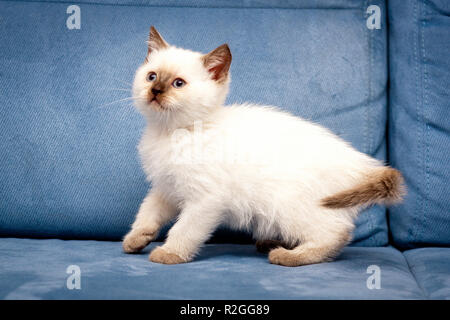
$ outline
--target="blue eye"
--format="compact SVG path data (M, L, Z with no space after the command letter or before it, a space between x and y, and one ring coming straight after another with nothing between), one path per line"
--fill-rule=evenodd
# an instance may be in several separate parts
M147 81L150 82L154 81L155 79L156 81L157 76L155 72L152 72L148 73L147 77Z
M184 86L187 83L182 79L178 78L173 81L172 86L176 88L180 88Z

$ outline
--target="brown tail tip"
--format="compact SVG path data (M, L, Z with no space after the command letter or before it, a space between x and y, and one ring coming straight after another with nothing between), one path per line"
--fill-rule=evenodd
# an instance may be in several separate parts
M388 205L397 203L402 201L403 197L406 193L403 176L398 170L388 167L385 167L375 170L368 176L366 180L362 182L358 185L351 189L343 191L329 197L322 199L321 205L328 208L345 208L364 205L369 205L377 203L382 203Z

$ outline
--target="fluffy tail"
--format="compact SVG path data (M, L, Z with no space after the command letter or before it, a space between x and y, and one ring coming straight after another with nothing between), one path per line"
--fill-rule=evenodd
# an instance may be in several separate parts
M328 208L345 208L357 206L369 205L377 203L388 204L386 205L397 203L401 201L406 192L402 175L398 170L388 167L382 167L376 169L368 175L368 177L358 185L350 189L346 190L325 198L321 200L321 205Z

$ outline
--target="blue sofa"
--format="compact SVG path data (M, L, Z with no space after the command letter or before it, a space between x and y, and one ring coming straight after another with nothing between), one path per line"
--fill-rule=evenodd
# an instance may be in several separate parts
M0 0L0 299L450 299L450 34L449 3L445 0L306 0L302 1L286 0L80 0L76 1ZM228 103L249 101L275 105L328 127L361 151L383 160L402 171L409 189L404 203L390 208L375 206L364 211L358 219L353 242L334 262L290 268L269 264L266 255L257 253L249 235L220 229L192 263L177 265L161 265L148 262L148 253L159 243L152 243L142 254L128 255L122 252L120 240L128 230L140 203L149 187L139 163L136 147L145 122L127 100L134 72L145 57L148 27L154 25L171 44L206 52L227 41L233 53L232 82Z

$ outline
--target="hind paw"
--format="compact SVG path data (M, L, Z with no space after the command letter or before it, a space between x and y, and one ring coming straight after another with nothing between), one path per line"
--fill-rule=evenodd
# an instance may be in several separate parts
M297 266L302 265L297 256L296 256L288 250L284 248L278 248L271 250L269 253L269 263L285 266L293 267Z

